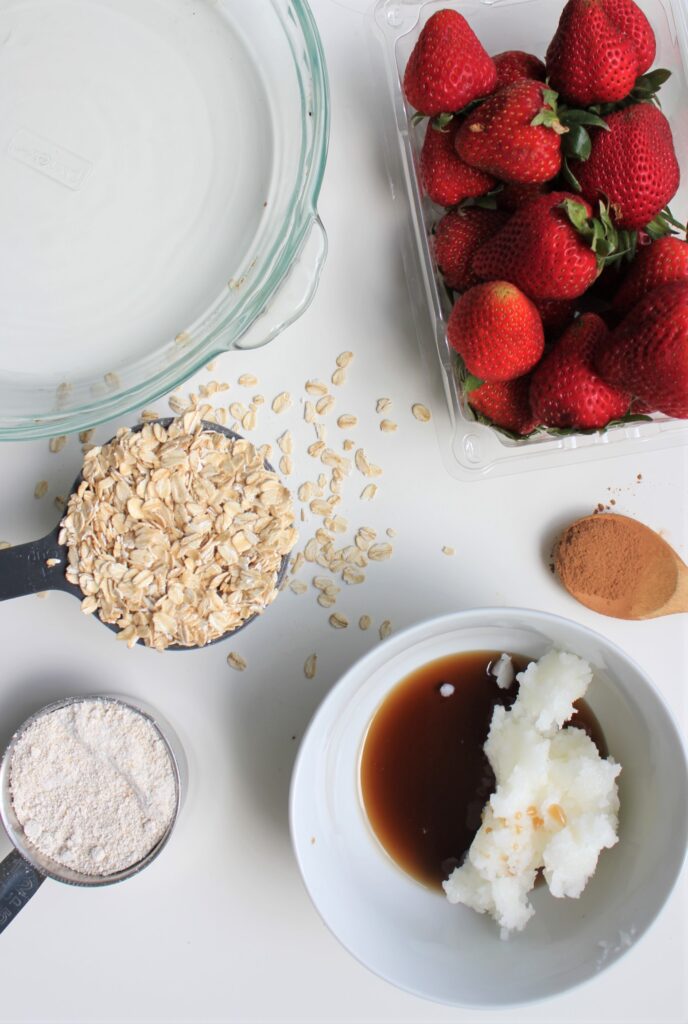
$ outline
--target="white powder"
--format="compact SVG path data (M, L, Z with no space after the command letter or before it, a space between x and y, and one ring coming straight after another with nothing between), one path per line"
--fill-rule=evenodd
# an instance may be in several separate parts
M141 860L165 834L173 819L176 806L175 774L168 750L151 723L142 715L116 701L83 700L40 716L17 740L10 766L10 791L14 809L29 844L57 863L84 874L104 876L126 869Z

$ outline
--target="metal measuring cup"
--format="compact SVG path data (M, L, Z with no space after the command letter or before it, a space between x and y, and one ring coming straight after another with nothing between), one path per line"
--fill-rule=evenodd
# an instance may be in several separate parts
M66 579L67 547L59 543L60 523L47 535L40 539L0 551L0 601L52 590L60 590L82 601L85 595L79 587ZM203 430L222 434L234 440L246 440L241 435L221 425L201 420ZM223 641L244 629L258 617L258 613L254 613L239 625L207 643L206 647ZM275 587L280 590L291 559L289 554L283 556L275 581ZM199 650L198 645L184 646L171 644L164 650L172 651ZM149 422L157 423L166 428L175 421L172 416ZM103 621L96 615L96 619L115 634L120 631L117 625ZM83 479L81 472L74 483L70 495L77 491ZM147 424L141 423L131 428L132 432L139 432ZM266 459L264 465L269 472L276 472ZM138 645L145 646L143 640L137 640Z
M68 884L85 887L98 887L123 881L140 872L156 858L168 841L177 819L185 786L186 763L181 745L173 730L156 711L137 699L120 697L115 695L87 695L67 698L46 705L27 719L12 736L0 763L0 819L14 848L0 864L0 933L7 927L47 878ZM167 751L174 780L175 792L174 812L166 832L143 858L126 868L106 875L87 875L55 862L32 845L24 833L13 807L10 786L10 774L12 758L17 742L27 729L40 718L65 707L86 701L119 704L142 716L151 724Z

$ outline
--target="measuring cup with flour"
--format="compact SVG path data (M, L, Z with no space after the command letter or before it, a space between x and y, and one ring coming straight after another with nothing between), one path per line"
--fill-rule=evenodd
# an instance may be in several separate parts
M168 842L181 802L183 752L169 725L161 726L158 715L137 702L110 695L71 697L46 706L24 722L11 739L0 764L0 818L15 849L0 863L0 933L9 924L47 877L72 885L100 886L122 881L144 869Z

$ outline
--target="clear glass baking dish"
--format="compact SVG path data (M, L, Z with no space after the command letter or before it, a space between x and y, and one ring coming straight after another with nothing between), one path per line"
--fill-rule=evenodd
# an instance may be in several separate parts
M326 69L317 29L305 0L0 0L0 439L22 439L76 431L141 407L179 384L220 351L262 345L301 313L313 296L326 251L326 237L315 210L328 150L329 105Z
M405 66L423 24L438 9L451 6L462 13L491 55L507 49L523 49L543 57L565 3L561 0L463 0L459 3L436 0L378 0L374 8L374 71L379 90L386 95L380 111L391 189L399 210L401 246L415 325L424 361L435 386L447 401L435 416L445 464L451 475L470 480L557 465L573 460L593 459L688 443L688 423L657 416L651 421L620 425L601 433L558 436L541 434L517 441L476 420L462 398L457 375L457 364L446 341L446 322L452 303L433 262L429 241L431 230L444 211L422 195L415 171L426 124L412 125L413 110L406 105L401 88ZM683 221L688 207L688 80L688 10L682 0L637 0L652 24L657 40L656 66L667 67L674 73L661 92L662 107L672 126L677 154L683 174L682 186L670 205Z

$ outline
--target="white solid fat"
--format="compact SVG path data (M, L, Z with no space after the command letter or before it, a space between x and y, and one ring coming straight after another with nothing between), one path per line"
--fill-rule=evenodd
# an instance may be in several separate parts
M490 913L501 927L503 938L512 930L522 930L534 912L528 896L535 883L538 869L543 867L545 880L554 897L578 897L596 868L600 851L616 844L619 804L616 779L621 769L611 758L604 760L587 734L579 728L561 728L574 712L573 703L584 695L592 677L590 666L576 655L554 650L519 674L519 693L510 710L496 705L484 749L495 774L496 788L482 812L482 822L463 864L454 870L443 886L450 902L464 904L482 913Z
M491 666L490 671L496 678L497 686L502 689L509 689L515 677L515 673L511 657L508 653L502 653L498 661Z

